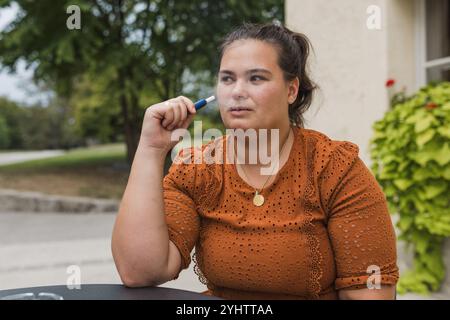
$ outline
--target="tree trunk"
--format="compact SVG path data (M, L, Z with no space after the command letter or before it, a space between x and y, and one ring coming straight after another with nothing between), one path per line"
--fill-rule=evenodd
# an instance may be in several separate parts
M124 136L126 145L127 161L130 167L131 167L137 148L139 135L138 137L137 132L134 116L133 118L133 106L130 106L127 97L127 92L126 88L127 82L127 77L129 81L131 76L127 76L127 69L122 67L118 71L118 79L120 94L120 105L124 122ZM124 37L123 33L124 23L124 14L122 10L123 0L119 0L114 3L114 11L116 12L118 21L117 30L117 40L119 44L124 45Z
M125 78L123 72L119 72L119 82L121 90L120 97L120 104L123 118L124 122L124 136L126 145L127 157L127 161L130 167L131 167L137 147L138 143L138 137L136 133L136 127L133 122L133 118L130 114L129 110L130 111L126 95L125 88Z

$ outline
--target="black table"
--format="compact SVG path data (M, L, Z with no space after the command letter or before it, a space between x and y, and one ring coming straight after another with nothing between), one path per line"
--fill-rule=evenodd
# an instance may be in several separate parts
M26 293L34 293L36 299L40 293L51 293L60 296L65 300L224 300L218 297L209 296L199 293L176 289L160 287L128 288L122 285L114 284L85 284L79 289L68 289L66 285L34 287L5 290L0 290L0 299L8 296ZM50 298L44 294L41 299Z

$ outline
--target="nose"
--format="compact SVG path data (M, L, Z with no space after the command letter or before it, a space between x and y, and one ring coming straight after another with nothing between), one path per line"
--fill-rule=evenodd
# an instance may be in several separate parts
M232 97L235 101L236 100L246 99L248 95L247 94L245 80L239 79L235 81L235 83L232 90Z

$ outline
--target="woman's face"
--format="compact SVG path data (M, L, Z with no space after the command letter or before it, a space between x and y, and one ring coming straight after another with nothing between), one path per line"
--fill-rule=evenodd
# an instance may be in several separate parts
M250 39L233 41L225 50L220 65L216 93L222 119L226 128L240 129L256 128L281 128L289 125L288 104L295 100L298 90L298 79L289 83L284 80L283 73L277 62L278 54L273 45L262 41ZM234 108L244 108L240 111Z

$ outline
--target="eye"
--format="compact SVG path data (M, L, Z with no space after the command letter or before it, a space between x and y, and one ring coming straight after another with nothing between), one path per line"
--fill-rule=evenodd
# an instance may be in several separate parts
M251 77L251 81L253 81L266 80L265 78L261 76L256 75Z
M233 79L229 76L224 76L221 78L221 82L228 82L232 80Z

